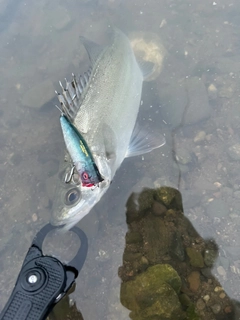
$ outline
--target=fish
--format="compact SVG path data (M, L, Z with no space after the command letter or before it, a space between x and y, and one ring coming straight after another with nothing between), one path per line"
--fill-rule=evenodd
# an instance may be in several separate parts
M83 186L88 187L92 187L98 185L103 180L95 163L91 153L84 139L71 122L63 115L61 115L60 120L61 126L66 147L72 159L73 165L76 169L80 177Z
M155 135L145 131L136 122L140 105L143 81L152 71L154 65L150 62L141 62L137 61L128 38L120 29L113 28L110 43L105 46L99 45L81 36L81 41L88 54L91 66L85 73L77 78L73 73L71 82L66 80L65 88L60 82L62 93L57 93L63 114L82 136L96 165L103 180L93 189L80 184L71 183L69 187L59 188L56 194L52 214L51 223L56 226L60 226L64 231L69 229L87 215L93 207L98 202L108 189L116 172L125 158L146 153L165 144L165 138L161 135ZM76 193L77 188L79 192L73 203L69 204L66 200L72 191ZM71 160L75 156L70 152Z

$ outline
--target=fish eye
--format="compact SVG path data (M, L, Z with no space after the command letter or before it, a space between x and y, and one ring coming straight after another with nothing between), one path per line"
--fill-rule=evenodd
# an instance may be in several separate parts
M80 196L80 192L78 188L73 188L69 190L68 191L65 196L65 204L68 205L72 205L74 204L79 200Z

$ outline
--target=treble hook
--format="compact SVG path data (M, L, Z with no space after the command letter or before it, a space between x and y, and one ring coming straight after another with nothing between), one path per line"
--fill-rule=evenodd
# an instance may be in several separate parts
M74 172L75 166L76 165L73 165L69 173L66 173L64 181L65 183L69 183L71 180Z

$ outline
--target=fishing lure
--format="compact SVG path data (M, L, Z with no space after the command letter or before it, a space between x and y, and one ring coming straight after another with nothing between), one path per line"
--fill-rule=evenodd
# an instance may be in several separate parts
M63 113L60 118L60 122L66 147L72 159L74 165L80 177L83 186L88 187L92 187L96 185L104 180L101 175L94 161L93 157L89 148L86 142L82 136L71 122L67 118Z

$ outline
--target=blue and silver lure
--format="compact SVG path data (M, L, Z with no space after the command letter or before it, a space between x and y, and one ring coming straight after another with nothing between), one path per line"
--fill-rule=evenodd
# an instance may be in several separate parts
M60 122L66 147L72 159L74 165L80 177L83 187L92 187L103 181L103 179L94 161L93 157L85 140L71 122L67 118L63 113L60 118Z

